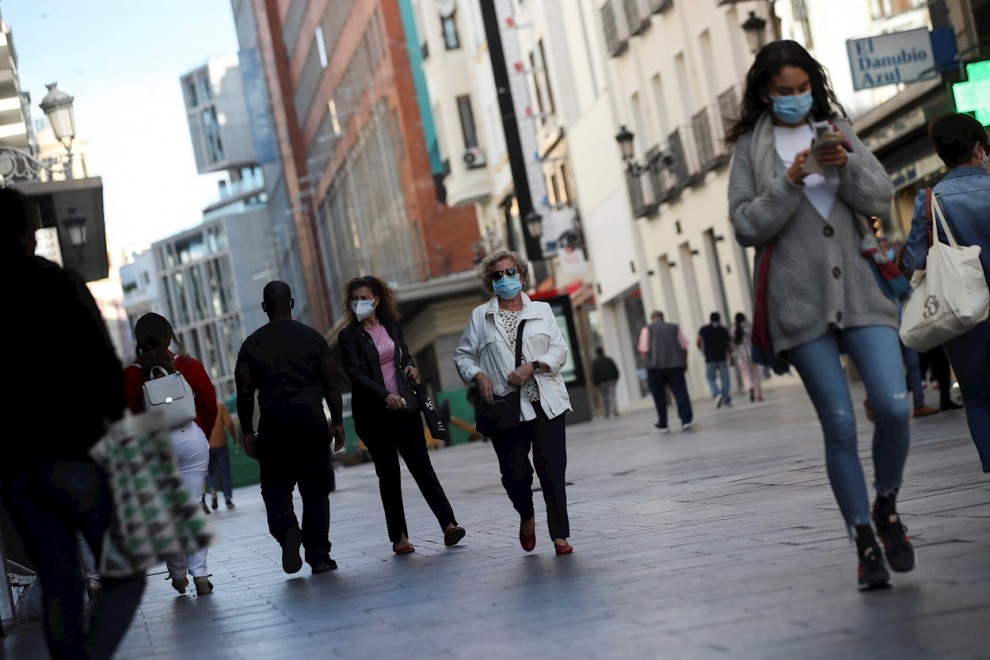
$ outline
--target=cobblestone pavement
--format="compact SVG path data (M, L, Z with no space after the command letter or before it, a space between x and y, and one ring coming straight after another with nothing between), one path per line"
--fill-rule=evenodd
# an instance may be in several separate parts
M826 480L820 429L802 387L787 385L768 390L766 402L716 410L709 401L696 402L697 430L659 435L652 410L642 406L619 416L568 427L568 491L574 555L556 558L546 531L542 498L537 494L538 545L531 555L518 548L516 516L501 488L494 451L484 442L432 452L433 463L467 535L458 547L444 548L440 531L407 471L402 476L413 555L394 556L388 541L372 464L341 469L332 502L332 552L340 570L320 575L282 573L279 548L267 532L263 506L257 486L236 491L237 510L210 516L221 539L209 552L215 592L205 597L175 595L161 568L154 574L118 658L509 658L535 656L554 658L990 658L990 476L982 474L961 410L912 421L913 443L899 505L918 552L920 565L910 574L894 574L891 589L863 593L856 588L856 558ZM28 624L0 645L2 657L41 657L38 624ZM861 451L869 480L870 425L860 412Z

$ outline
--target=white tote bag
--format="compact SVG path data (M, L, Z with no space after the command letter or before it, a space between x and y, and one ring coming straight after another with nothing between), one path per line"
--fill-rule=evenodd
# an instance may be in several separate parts
M916 271L911 281L912 291L904 306L899 334L903 343L916 351L926 351L966 332L986 319L990 313L990 296L980 258L981 246L959 246L945 219L934 192L931 196L932 215L936 224L933 243L928 252L926 270ZM942 227L949 244L942 244L938 238L938 227Z

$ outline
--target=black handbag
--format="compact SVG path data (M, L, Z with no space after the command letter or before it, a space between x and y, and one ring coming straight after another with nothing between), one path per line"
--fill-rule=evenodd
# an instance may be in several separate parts
M422 384L417 383L412 379L407 377L407 384L412 389L419 404L419 409L422 413L424 419L432 437L437 440L446 440L448 433L447 427L440 415L432 399Z
M475 425L478 432L488 437L518 427L521 410L521 393L519 389L515 389L504 395L493 395L492 403L485 403L478 400L475 412ZM521 365L522 355L522 337L525 319L519 322L516 339L515 367L517 368Z
M398 342L395 343L395 354L396 384L400 396L404 399L406 405L405 412L418 412L421 408L421 403L415 383L405 373L401 365L401 351Z

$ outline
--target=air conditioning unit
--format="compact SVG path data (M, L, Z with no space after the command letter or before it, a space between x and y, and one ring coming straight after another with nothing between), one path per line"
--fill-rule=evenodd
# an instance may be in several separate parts
M484 167L486 163L484 151L479 147L472 147L465 150L462 159L468 169L474 169Z

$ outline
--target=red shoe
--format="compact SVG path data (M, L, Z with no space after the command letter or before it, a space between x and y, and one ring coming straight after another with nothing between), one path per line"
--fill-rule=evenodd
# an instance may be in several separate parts
M528 534L523 533L521 526L519 534L519 539L522 549L527 552L531 552L535 548L536 542L535 526L533 531Z
M554 543L554 547L555 551L558 556L563 555L567 555L572 553L574 549L569 543L565 542L564 544L560 544Z
M393 552L399 555L403 554L407 554L415 552L415 547L411 544L408 543L399 547L393 546Z

